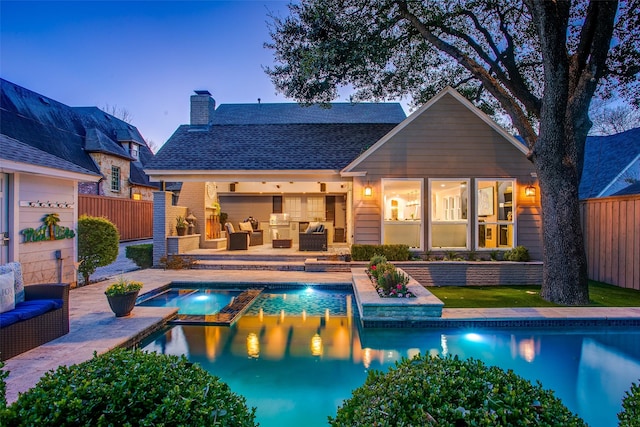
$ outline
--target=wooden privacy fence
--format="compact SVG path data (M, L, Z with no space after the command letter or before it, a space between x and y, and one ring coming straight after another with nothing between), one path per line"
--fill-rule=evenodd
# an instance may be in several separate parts
M590 279L628 288L640 290L640 195L630 195L628 196L618 196L585 200L581 202L581 217L587 255L589 274Z
M143 239L148 239L153 237L153 201L139 201L128 199L122 199L91 195L79 195L78 211L78 215L86 214L92 216L105 217L115 224L120 234L120 241Z

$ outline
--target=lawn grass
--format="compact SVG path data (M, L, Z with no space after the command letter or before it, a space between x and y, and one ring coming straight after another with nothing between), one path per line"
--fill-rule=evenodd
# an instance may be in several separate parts
M448 286L446 287L428 287L428 290L445 303L445 308L500 308L523 307L553 307L559 305L543 300L540 296L540 286L470 286L466 287ZM590 300L589 306L608 307L640 307L640 291L622 288L590 280L589 288Z

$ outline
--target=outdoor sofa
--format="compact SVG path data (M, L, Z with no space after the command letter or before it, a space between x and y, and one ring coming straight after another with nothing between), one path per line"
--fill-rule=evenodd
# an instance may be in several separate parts
M18 300L14 309L0 313L0 360L4 361L66 334L69 332L69 284L62 283L23 285L22 273L20 263L14 262L0 266L0 275L9 274L12 270L14 278L14 292Z
M299 251L328 251L328 237L327 230L322 224L316 223L311 223L305 232L299 233Z

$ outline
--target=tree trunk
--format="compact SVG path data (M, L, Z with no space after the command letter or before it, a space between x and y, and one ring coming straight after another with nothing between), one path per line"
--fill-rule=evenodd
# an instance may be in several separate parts
M542 214L543 226L543 283L541 291L541 297L548 301L566 305L585 305L589 303L587 262L581 225L578 192L578 182L571 168L564 166L562 173L542 167L537 169L541 191ZM538 156L537 160L543 163L554 162ZM557 138L562 138L564 133L560 132Z

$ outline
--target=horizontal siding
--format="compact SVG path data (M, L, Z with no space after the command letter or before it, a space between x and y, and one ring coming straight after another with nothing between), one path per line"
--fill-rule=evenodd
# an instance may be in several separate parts
M514 177L524 180L529 179L534 166L526 159L524 154L451 96L446 95L388 141L359 165L356 170L368 171L368 176L424 176L427 170L430 177Z

